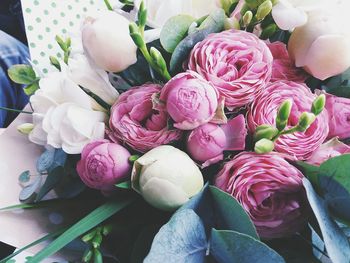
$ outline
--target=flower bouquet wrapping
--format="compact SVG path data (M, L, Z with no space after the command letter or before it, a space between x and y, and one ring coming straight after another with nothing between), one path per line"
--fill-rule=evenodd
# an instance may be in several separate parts
M61 52L50 57L51 69L43 75L36 65L16 65L7 72L13 81L25 85L24 90L30 97L30 104L17 127L23 143L34 143L29 153L40 153L37 159L31 158L27 168L18 175L19 203L1 209L64 210L75 219L62 225L59 214L50 215L58 228L1 261L10 263L15 254L45 241L47 245L26 261L40 262L62 250L63 258L75 262L323 262L345 263L350 261L349 225L350 219L350 126L349 122L350 110L350 35L347 31L347 12L350 7L347 1L238 0L172 1L157 0L105 2L106 8L82 16L80 30L69 35L55 37Z

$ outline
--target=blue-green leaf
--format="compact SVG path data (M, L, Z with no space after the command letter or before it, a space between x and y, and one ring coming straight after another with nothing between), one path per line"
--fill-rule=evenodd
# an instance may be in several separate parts
M36 74L32 67L33 66L27 65L22 64L20 65L15 65L8 69L8 74L11 80L16 83L21 84L29 85L36 81L37 79Z
M277 253L265 244L247 235L233 231L223 230L219 230L213 229L211 233L210 248L210 253L215 259L219 263L236 263L234 262L241 263L267 263L281 263L285 262L283 258Z
M342 263L348 263L350 258L350 246L349 242L347 238L340 228L336 223L331 217L328 210L326 205L326 201L320 198L314 190L309 180L305 178L303 180L303 184L306 190L307 196L311 207L315 215L321 230L323 237L324 242L329 256L333 262Z
M144 261L144 263L164 262L171 263L193 263L204 262L204 260L207 248L207 240L203 223L194 211L189 209L183 209L175 214L167 224L163 226L155 237L149 254Z
M60 167L56 167L53 171L49 173L44 184L41 188L36 198L36 201L38 201L42 200L43 197L58 185L64 176L66 175L63 167L59 166Z

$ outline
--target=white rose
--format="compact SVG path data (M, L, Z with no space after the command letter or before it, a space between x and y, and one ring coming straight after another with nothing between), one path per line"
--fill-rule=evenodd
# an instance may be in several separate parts
M168 211L173 211L185 203L202 189L203 185L203 177L199 169L188 155L178 149L168 145L164 145L156 148L148 152L136 161L135 161L132 173L132 185L133 189L142 195L145 200L156 208Z
M117 13L112 11L100 11L96 17L87 17L82 28L82 39L84 48L87 54L95 63L98 66L104 70L111 72L121 72L136 62L137 60L136 54L137 48L129 34L129 20Z
M44 118L42 124L42 128L47 134L47 144L52 146L55 148L62 148L67 154L79 154L87 144L95 140L102 139L104 138L105 128L105 123L104 123L106 116L104 113L83 108L71 103L65 103L49 109Z
M104 101L110 105L114 104L119 94L117 90L113 87L109 80L107 72L93 65L85 55L81 54L77 54L72 57L68 60L67 74L69 78L79 85L98 96Z
M316 78L323 80L342 73L350 67L350 33L348 29L347 15L345 10L349 10L349 4L348 0L334 2L334 6L330 6L326 9L309 12L309 17L308 21L304 26L296 28L292 34L288 44L288 48L290 55L295 61L296 67L304 67L304 69Z
M210 13L217 8L216 0L145 0L145 4L148 12L147 23L150 27L157 28L161 28L169 18L181 14L185 14L190 15L196 18L200 18ZM136 0L134 4L138 7L142 0Z

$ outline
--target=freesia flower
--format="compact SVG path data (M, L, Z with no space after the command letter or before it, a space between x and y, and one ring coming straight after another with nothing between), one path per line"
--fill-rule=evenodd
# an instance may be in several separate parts
M132 185L133 189L142 195L145 200L153 206L161 210L172 211L178 208L199 192L203 187L203 178L199 169L188 155L178 149L168 145L160 146L148 152L139 159L135 161L132 173Z
M112 143L107 140L97 140L85 146L82 152L81 159L77 165L77 171L81 179L88 187L104 191L109 191L118 183L130 176L131 168L129 161L130 153L125 148L118 144Z
M252 102L257 95L265 86L271 78L273 57L267 45L255 35L244 31L234 30L230 30L219 33L212 34L203 41L197 44L193 49L190 56L188 66L189 69L197 72L207 80L212 83L222 97L225 98L225 105L231 110L244 106Z
M190 156L201 163L203 167L207 167L224 159L223 151L227 150L234 151L245 150L245 140L247 135L247 131L244 116L241 114L231 120L226 124L221 126L216 124L208 123L197 128L190 133L187 139L187 149Z
M174 141L179 140L182 136L182 132L176 129L169 129L168 124L169 116L165 110L155 107L155 98L161 90L162 86L154 84L144 84L143 86L135 87L120 95L118 99L111 109L110 124L110 129L108 132L109 138L115 142L125 143L133 149L140 152L146 152L156 147L164 144L168 144Z
M347 14L343 13L344 10L339 9L341 5L337 8L332 8L313 11L308 13L308 22L304 25L295 29L292 34L288 44L288 48L290 56L294 60L297 67L302 67L313 76L319 79L324 80L328 78L342 73L350 67L350 34L348 28ZM343 1L347 2L343 9L349 10L349 1ZM342 1L335 1L334 6L337 3Z
M345 154L350 154L350 146L347 145L339 141L338 138L334 138L319 147L311 156L306 162L310 164L319 166L321 164L329 159Z
M94 17L87 17L82 28L82 39L84 48L89 57L93 60L95 64L104 70L111 72L121 72L136 62L137 60L136 54L137 48L129 34L129 21L124 17L116 12L108 11L101 11Z
M282 80L287 80L291 81L304 83L309 76L306 72L299 68L295 67L294 62L290 58L285 44L281 42L277 41L278 42L269 43L267 44L271 52L273 57L273 61L272 72L271 82Z
M253 134L258 126L265 124L275 126L275 122L278 109L282 103L288 99L292 101L293 106L291 112L287 125L287 129L291 128L298 124L299 117L304 112L310 112L313 102L316 98L316 95L312 93L306 85L294 82L286 81L279 81L270 84L259 94L250 107L247 119L249 129ZM299 160L304 160L309 158L315 150L317 150L327 137L329 129L328 122L328 115L325 109L316 119L310 127L304 132L297 132L279 137L275 144L275 151L287 154Z
M195 72L187 71L187 72L178 74L165 85L160 94L160 100L165 103L167 111L175 123L174 127L183 130L190 130L195 128L212 120L218 107L218 97L216 91L213 86L196 73Z
M329 131L328 138L338 137L341 139L345 139L350 138L350 99L334 96L330 94L326 94L326 108L328 112L329 122Z
M161 28L169 18L177 15L184 14L192 16L195 18L200 18L210 13L217 8L216 0L144 0L146 8L148 12L147 23L150 27L157 28ZM135 6L139 7L141 0L135 0Z
M243 152L235 157L224 165L223 169L219 172L215 179L215 185L224 191L235 197L247 212L251 218L255 225L259 235L263 238L279 238L292 235L301 229L307 221L307 202L302 182L303 174L284 159L282 155L276 153L266 154L258 154L250 152Z

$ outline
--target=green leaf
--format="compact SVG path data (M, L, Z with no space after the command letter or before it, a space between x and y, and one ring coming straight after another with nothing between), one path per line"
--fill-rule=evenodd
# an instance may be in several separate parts
M349 262L350 254L350 246L349 242L347 238L340 228L336 223L331 217L327 208L326 201L320 198L314 190L310 182L305 178L303 180L303 184L306 190L307 198L319 224L322 234L327 251L330 258L333 262Z
M27 65L22 64L20 65L15 65L8 69L8 74L11 80L16 83L20 84L29 85L36 81L37 79L36 74L32 67L33 66Z
M162 29L160 36L160 40L163 47L167 52L172 53L173 53L177 45L186 37L188 30L192 23L197 20L193 17L188 15L176 15L178 16L171 17L165 24Z
M295 164L297 164L298 168L302 171L303 175L307 177L311 182L317 191L319 190L318 174L320 169L320 167L309 164L305 162L299 161Z
M226 16L224 9L217 9L206 18L200 26L198 31L188 36L179 43L175 49L172 55L170 63L170 71L175 74L181 72L183 63L188 57L191 51L195 45L199 42L203 41L209 34L219 32L223 30Z
M4 257L1 261L0 259L0 263L6 263L12 258L16 256L29 248L41 243L47 240L49 240L58 236L64 232L67 228L64 228L49 234L33 242L18 250L17 250L13 253L5 258Z
M48 193L57 186L65 175L65 172L63 167L59 166L49 173L44 184L41 188L36 198L35 202L42 200L45 196Z
M221 228L232 230L242 233L246 234L254 238L259 239L259 237L253 224L248 215L242 207L237 200L227 193L213 186L209 186L209 190L212 196L214 202L213 203L217 215L217 219L220 220L220 224Z
M45 248L38 253L30 260L26 263L37 263L55 253L72 241L101 223L115 214L132 203L135 200L132 198L120 198L117 200L112 200L94 210L88 215L84 218L79 221L71 227L55 240Z
M124 182L114 185L118 188L127 189L131 189L131 181L125 181L127 182Z
M29 85L24 88L24 93L29 96L33 94L40 88L39 85L38 81L35 81L35 82Z
M238 263L267 263L265 262L274 263L281 263L285 262L283 258L276 252L270 248L265 244L247 235L234 231L220 230L212 229L211 235L210 246L210 253L215 259L219 263L226 263L228 262L233 263L237 262Z

